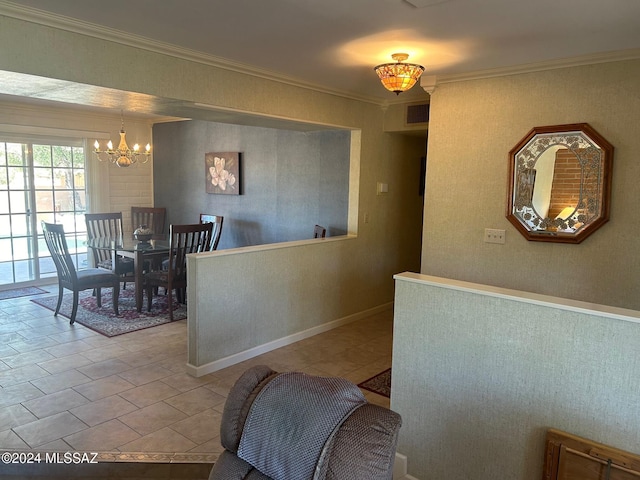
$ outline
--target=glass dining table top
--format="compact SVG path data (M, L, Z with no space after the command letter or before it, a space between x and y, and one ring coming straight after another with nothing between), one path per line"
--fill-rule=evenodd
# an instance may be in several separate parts
M126 236L112 237L97 237L87 240L87 247L106 250L115 250L129 252L158 253L169 251L169 242L165 239L153 239L147 242L142 242Z

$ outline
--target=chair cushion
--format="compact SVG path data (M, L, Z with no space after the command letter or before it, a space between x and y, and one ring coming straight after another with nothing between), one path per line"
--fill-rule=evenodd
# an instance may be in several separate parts
M354 480L391 480L399 430L401 426L401 416L395 412L374 404L367 404L355 410L341 426L323 453L323 459L319 464L316 478L328 480L342 480L346 478Z
M211 471L209 480L347 480L391 480L401 418L396 412L367 402L358 388L346 380L317 377L300 373L277 373L262 364L251 368L241 375L229 393L222 416L220 436L225 449ZM256 457L258 462L248 461L248 457Z
M264 385L267 382L278 373L264 365L257 365L244 372L235 383L229 393L225 404L221 421L220 437L222 446L231 452L236 453L239 445L247 414L256 396Z
M299 372L289 372L277 375L263 387L250 408L242 434L237 455L274 480L311 479L326 442L347 417L356 409L367 403L361 391L353 383L341 378L329 378L312 376Z
M112 272L107 270L96 268L89 268L91 269L78 270L77 273L78 282L81 287L90 288L94 286L115 284L119 282L119 277Z

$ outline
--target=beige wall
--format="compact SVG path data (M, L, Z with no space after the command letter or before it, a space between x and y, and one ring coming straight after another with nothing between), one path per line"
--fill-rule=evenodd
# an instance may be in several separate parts
M432 96L428 152L427 185L423 240L422 273L635 309L640 309L638 286L640 231L639 193L640 111L640 60L636 60L570 68L439 85ZM587 122L614 145L612 204L610 221L578 246L526 241L505 218L508 152L533 126ZM506 229L506 245L483 243L483 228Z
M408 156L420 156L422 146L412 140L402 141L392 135L383 133L383 110L377 105L234 72L207 64L161 54L0 16L0 69L149 94L175 99L186 100L233 109L349 128L358 132L359 142L355 143L359 161L357 165L352 165L353 182L350 217L350 231L357 234L357 238L339 243L335 250L323 250L327 262L349 275L336 275L343 281L357 283L326 291L319 289L316 293L318 297L340 305L338 318L391 302L393 295L392 275L400 271L419 269L419 256L420 218L421 201L417 194L411 197L411 207L406 205L410 171L399 171ZM110 190L134 190L125 183L129 177L124 173L110 174ZM384 196L376 196L376 183L379 179L389 183L389 193ZM237 291L233 300L244 303L250 296L250 291ZM305 271L301 282L314 282L314 271ZM349 291L348 302L334 296L334 291ZM144 195L151 194L151 180L139 189ZM413 251L406 249L407 239L411 234ZM291 268L303 270L303 265L294 264ZM368 213L368 224L363 221L363 213ZM120 208L116 202L111 202L111 208ZM176 159L175 168L180 168L180 159ZM125 73L117 65L127 65ZM289 317L282 321L300 321Z
M0 103L0 134L13 134L17 133L54 137L87 138L87 179L91 182L89 208L90 212L123 212L125 229L129 230L130 220L130 206L135 205L152 205L153 193L151 181L153 161L126 169L122 169L105 162L98 162L92 152L94 140L99 139L103 147L109 137L115 142L119 139L118 133L121 123L121 117L55 107L45 107L6 101ZM128 141L131 145L136 141L151 141L151 124L138 118L124 118Z
M640 442L638 393L640 389L638 345L640 341L640 312L600 308L592 310L591 304L462 282L419 275L404 274L397 277L396 285L391 405L404 419L397 450L408 457L408 472L420 480L438 479L457 480L537 480L543 478L544 438L548 428L559 429L628 451L637 452Z

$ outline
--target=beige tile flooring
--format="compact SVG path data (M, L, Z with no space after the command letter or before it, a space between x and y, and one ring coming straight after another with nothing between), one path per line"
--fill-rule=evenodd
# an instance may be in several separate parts
M111 338L104 337L78 324L70 326L67 319L33 303L31 296L0 301L0 450L110 452L158 452L208 454L217 455L221 450L219 438L219 421L228 390L243 371L253 364L265 364L277 371L302 371L312 374L344 377L357 384L391 366L392 310L387 311L273 351L229 368L198 378L185 374L187 325L185 320ZM388 398L364 391L369 401L389 407ZM53 294L57 291L55 287L44 287Z

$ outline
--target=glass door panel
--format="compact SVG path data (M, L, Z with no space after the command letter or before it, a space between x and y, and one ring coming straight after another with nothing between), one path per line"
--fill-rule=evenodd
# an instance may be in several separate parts
M41 221L63 224L72 258L78 268L86 268L87 260L85 243L86 237L84 214L86 209L85 174L85 156L82 139L70 140L54 144L46 142L14 143L3 140L0 133L0 285L34 283L43 278L55 276L56 271L42 236Z

